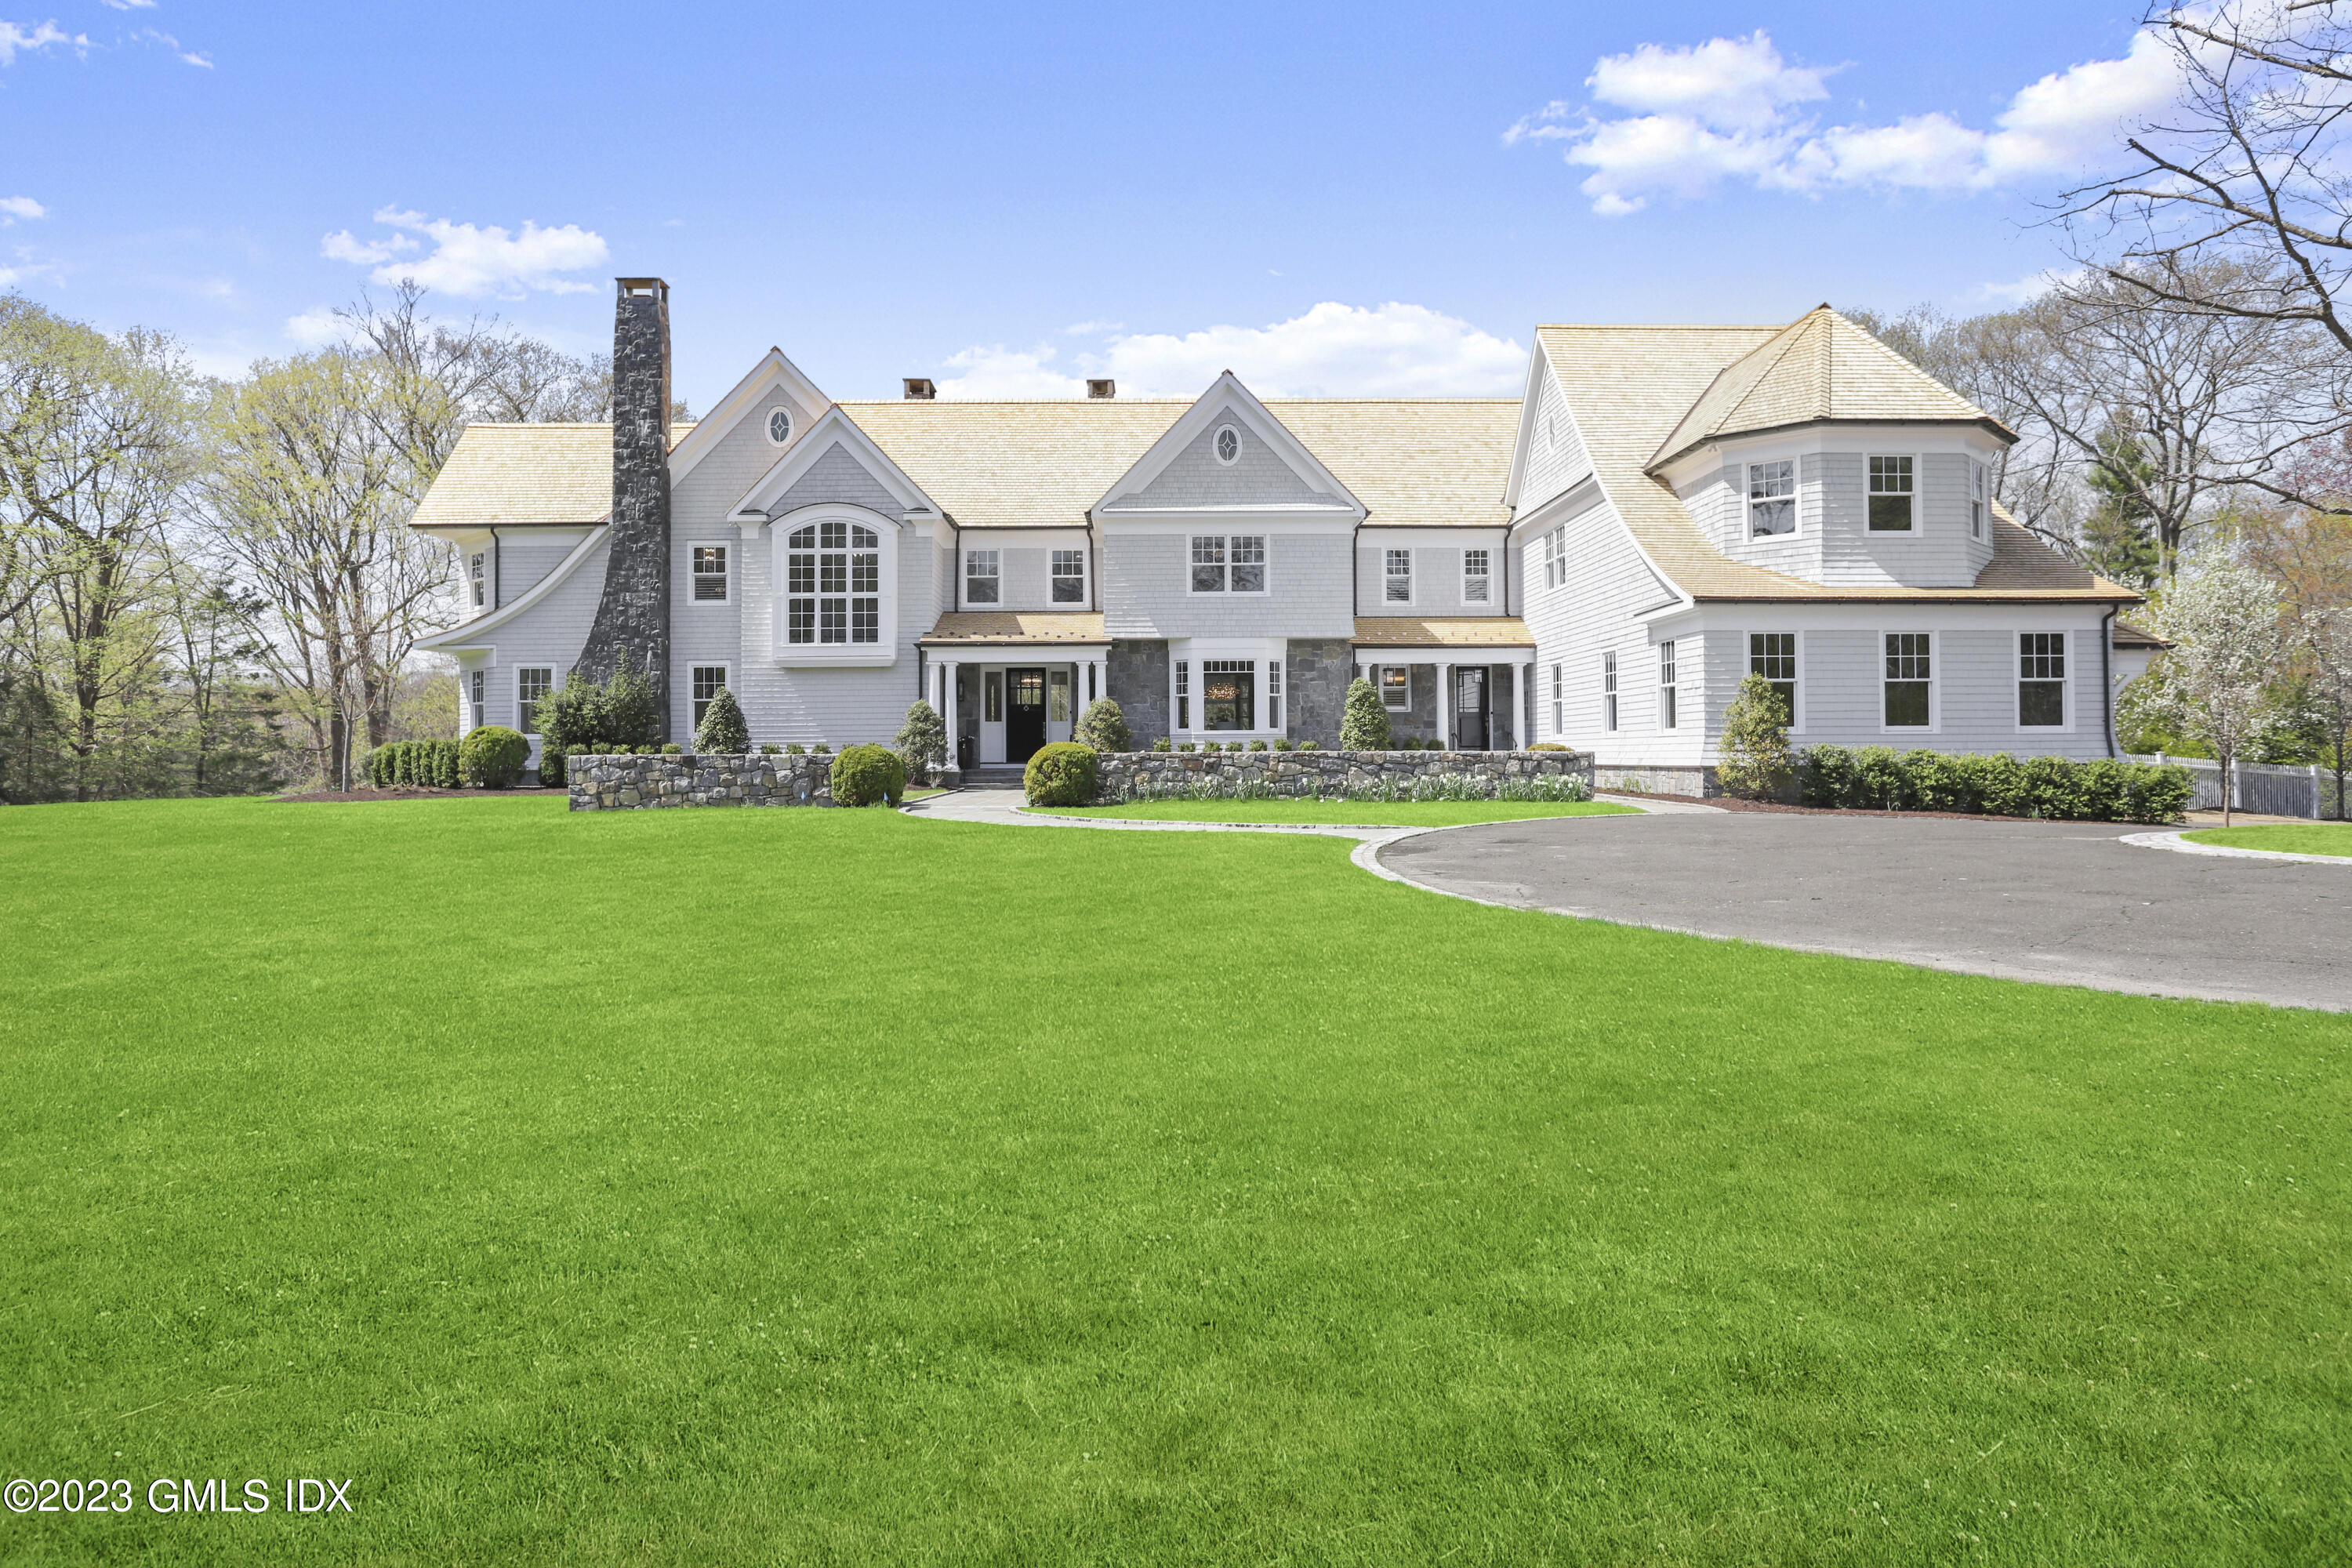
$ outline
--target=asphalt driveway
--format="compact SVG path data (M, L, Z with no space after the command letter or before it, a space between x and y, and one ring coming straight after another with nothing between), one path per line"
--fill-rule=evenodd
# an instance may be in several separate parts
M1380 849L1382 866L1443 891L1553 912L2014 978L2149 994L2352 1011L2352 868L2189 856L2118 843L2133 827L2109 825L1738 813L1532 819L1423 835Z

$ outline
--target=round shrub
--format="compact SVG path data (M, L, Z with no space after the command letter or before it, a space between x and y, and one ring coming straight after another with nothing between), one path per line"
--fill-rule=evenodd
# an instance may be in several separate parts
M833 761L830 771L831 789L835 805L860 807L881 804L897 805L902 800L906 781L905 761L894 751L874 743L845 747Z
M466 785L499 790L511 787L520 776L529 758L529 742L521 733L505 726L487 725L471 730L459 743L458 769Z
M1120 707L1113 699L1100 698L1088 706L1076 726L1074 740L1099 752L1124 752L1132 750L1132 736Z
M1097 790L1097 753L1090 747L1074 742L1056 742L1043 747L1031 757L1024 770L1024 791L1029 805L1040 806L1074 806L1090 804Z

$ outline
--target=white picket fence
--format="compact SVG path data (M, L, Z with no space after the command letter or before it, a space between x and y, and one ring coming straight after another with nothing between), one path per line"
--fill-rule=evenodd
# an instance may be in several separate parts
M2277 766L2241 763L2232 768L2232 810L2287 816L2343 819L2343 804L2337 797L2333 771L2317 766ZM2181 766L2190 771L2194 787L2189 810L2221 810L2221 764L2209 759L2159 754L2129 754L2129 761Z

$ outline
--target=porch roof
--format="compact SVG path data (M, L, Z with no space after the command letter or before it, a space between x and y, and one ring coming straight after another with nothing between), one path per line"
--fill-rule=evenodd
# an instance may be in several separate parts
M1402 616L1358 616L1355 623L1354 647L1370 648L1423 648L1434 650L1532 649L1536 641L1521 618L1513 616L1455 617Z
M921 646L1078 645L1108 643L1101 613L999 612L953 612L943 614L931 630L918 640Z

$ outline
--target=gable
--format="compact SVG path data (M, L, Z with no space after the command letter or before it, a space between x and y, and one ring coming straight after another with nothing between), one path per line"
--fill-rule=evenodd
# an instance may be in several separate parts
M1347 507L1341 497L1311 485L1263 437L1237 419L1213 421L1178 452L1149 484L1107 502L1107 510L1197 510L1233 507ZM1231 463L1220 459L1216 450L1218 432L1231 426L1239 448Z
M782 456L744 489L729 514L737 521L781 515L797 507L829 502L856 505L888 516L937 511L935 504L842 408L836 405L793 441Z
M747 435L767 449L772 462L777 448L768 442L764 431L765 415L777 405L793 410L793 442L811 427L831 405L829 399L779 349L772 348L671 450L672 486L684 482L719 446L739 446L738 437Z
M888 489L855 457L840 440L830 441L814 463L764 509L777 516L809 505L836 503L856 505L890 516L904 509Z

